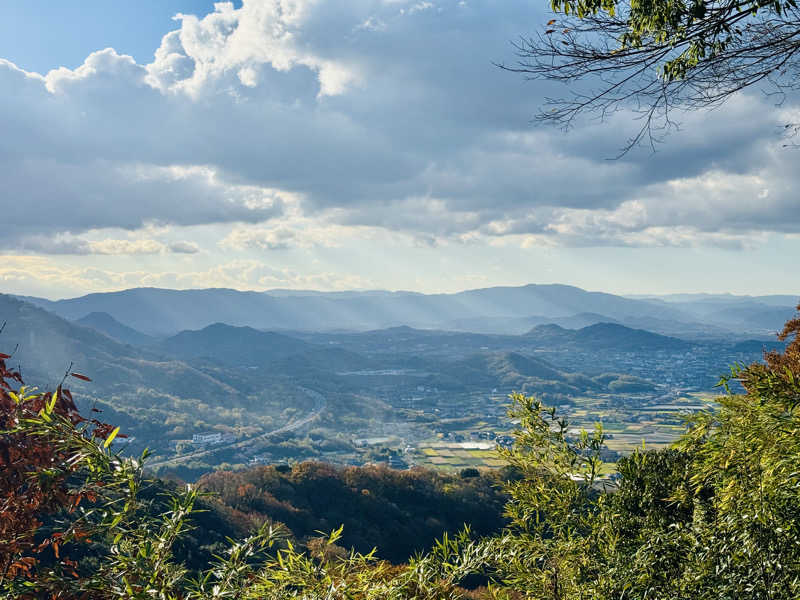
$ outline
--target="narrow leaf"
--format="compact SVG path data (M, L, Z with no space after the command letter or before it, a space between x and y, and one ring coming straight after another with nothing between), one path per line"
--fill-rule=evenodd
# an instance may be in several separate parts
M104 448L108 448L110 446L114 439L117 435L121 427L117 426L110 434L104 443Z

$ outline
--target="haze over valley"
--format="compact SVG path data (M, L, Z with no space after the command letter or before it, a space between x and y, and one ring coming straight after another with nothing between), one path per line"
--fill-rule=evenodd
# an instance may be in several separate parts
M214 468L315 459L342 464L384 462L398 468L423 465L446 469L500 465L493 448L509 443L513 425L506 416L509 393L523 392L555 405L580 429L602 422L609 433L609 463L644 442L658 447L671 441L681 430L679 413L704 407L717 391L714 386L731 364L758 361L765 349L781 348L774 334L793 313L792 296L688 296L627 298L568 286L532 285L514 288L492 288L448 294L369 292L325 293L320 292L138 289L53 301L28 297L0 296L0 320L7 323L0 339L29 379L56 385L70 365L94 379L91 383L70 381L83 407L101 409L105 419L120 425L130 437L118 443L126 451L153 450L152 468L192 479Z

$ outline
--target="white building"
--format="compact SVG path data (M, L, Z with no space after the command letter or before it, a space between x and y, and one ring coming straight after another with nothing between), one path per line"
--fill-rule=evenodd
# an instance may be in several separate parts
M194 434L192 438L192 444L217 444L222 443L223 439L223 433L208 433L206 434Z

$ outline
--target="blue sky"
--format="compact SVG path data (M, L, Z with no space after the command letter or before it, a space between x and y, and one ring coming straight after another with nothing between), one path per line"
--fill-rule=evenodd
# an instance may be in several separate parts
M141 63L150 62L165 33L175 27L174 15L178 13L205 14L213 10L214 2L202 0L138 0L131 2L100 0L28 0L24 2L8 0L1 3L3 17L0 21L0 56L16 64L21 68L42 73L61 66L73 69L79 67L90 53L111 46L122 54L129 54Z
M548 17L545 4L516 0L245 0L243 4L156 0L32 2L0 3L0 181L0 203L7 222L0 250L0 291L58 297L139 286L188 287L457 290L494 285L558 282L617 293L724 292L757 294L798 292L792 277L800 251L799 154L782 148L779 125L796 118L794 99L779 108L757 93L740 95L715 112L682 115L682 128L656 150L638 149L619 160L610 160L635 126L631 113L621 112L608 123L583 122L567 134L529 122L544 96L559 91L497 69L492 63L514 60L510 39L537 30Z

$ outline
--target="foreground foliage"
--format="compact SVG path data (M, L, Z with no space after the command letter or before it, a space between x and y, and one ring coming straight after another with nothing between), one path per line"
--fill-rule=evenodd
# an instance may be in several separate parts
M782 337L792 340L784 353L768 354L764 363L736 367L721 383L725 391L715 411L695 414L687 421L687 433L669 450L642 450L620 461L616 485L597 479L604 436L601 426L574 437L568 423L535 399L515 394L512 416L520 420L514 447L504 453L515 476L505 483L509 498L505 509L510 522L501 534L476 539L467 529L455 537L444 536L430 551L399 567L341 547L341 528L301 549L291 543L281 528L266 522L255 535L234 543L197 576L175 557L174 548L186 533L199 499L196 490L173 491L167 511L158 514L142 490L142 461L116 456L110 449L115 430L99 422L85 422L71 410L69 393L39 394L21 389L20 375L2 366L3 431L0 446L3 463L3 507L0 517L0 594L12 598L262 598L391 599L490 598L695 599L738 598L786 599L800 597L800 363L800 319L788 322ZM104 539L109 551L88 571L72 561L73 550L88 538ZM747 392L733 395L727 386L735 378ZM473 583L489 583L471 592L463 588Z
M657 141L666 130L676 127L674 114L686 110L717 107L743 89L753 88L770 93L779 105L799 90L800 11L795 0L654 0L643 2L635 0L551 0L550 5L555 15L538 34L517 42L519 62L506 68L533 78L568 84L568 95L548 98L538 116L539 120L569 127L581 116L594 116L605 119L622 110L639 113L639 128L625 146L625 152L640 141ZM785 123L786 132L796 134L800 129L800 123Z

